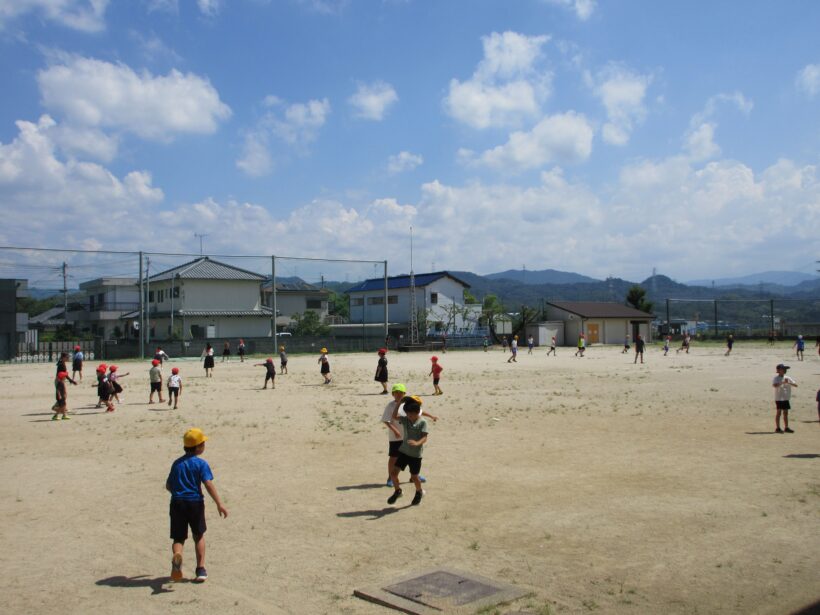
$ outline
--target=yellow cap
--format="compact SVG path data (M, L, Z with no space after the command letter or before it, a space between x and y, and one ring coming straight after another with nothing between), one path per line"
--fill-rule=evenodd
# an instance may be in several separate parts
M198 428L191 428L183 435L184 446L188 448L197 446L208 440L208 437Z
M327 353L328 351L326 347L322 347L324 348L321 348L320 352L323 353Z

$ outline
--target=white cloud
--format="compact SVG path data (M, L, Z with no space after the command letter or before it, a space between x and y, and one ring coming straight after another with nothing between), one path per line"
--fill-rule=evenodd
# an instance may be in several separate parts
M423 163L423 157L406 151L401 151L399 154L390 156L388 160L387 167L388 171L391 175L413 170Z
M393 88L390 84L380 81L369 84L359 84L357 90L348 100L349 104L354 108L357 117L364 119L379 121L383 119L388 108L398 101L398 96Z
M455 119L474 128L482 129L491 127L514 126L524 119L537 117L540 112L540 103L550 95L552 73L546 70L538 70L542 54L541 48L550 38L546 36L528 36L512 32L503 32L483 37L484 56L470 79L463 82L456 79L451 79L448 96L443 100L446 111Z
M643 121L646 115L644 101L647 89L653 77L636 73L625 67L615 64L611 64L594 76L587 73L584 78L595 94L601 101L606 111L608 121L603 126L602 135L605 142L614 145L624 145L628 142L635 125Z
M231 109L220 100L218 93L206 78L173 70L165 76L154 76L146 71L138 74L128 66L77 56L68 56L38 73L37 78L44 106L54 112L59 112L72 123L78 125L127 131L147 139L165 141L180 133L209 134L215 132L220 122L231 116Z
M693 161L701 161L716 157L721 153L721 149L714 139L718 124L714 119L718 112L720 105L728 105L734 108L747 117L753 109L753 102L748 99L740 92L718 94L709 98L706 103L703 110L693 115L690 121L690 126L684 137L684 147Z
M48 20L53 21L72 29L87 32L97 32L105 29L105 13L109 0L0 0L0 30L4 27L8 21L30 12L34 12Z
M330 102L326 98L321 100L310 100L306 103L295 103L287 106L281 116L274 113L267 114L262 123L268 126L274 134L289 144L305 144L315 140L319 130L325 123L331 110Z
M221 0L197 0L197 5L202 14L209 17L215 16L219 11L221 7Z
M571 112L544 117L531 131L522 131L511 133L507 143L483 152L475 162L498 169L517 171L543 167L551 163L573 163L586 160L591 154L594 131L589 122L583 115ZM469 156L469 151L462 150L461 157Z
M269 150L267 134L263 131L256 131L246 135L243 147L243 155L236 163L237 167L246 174L252 177L258 177L266 175L270 173L273 167L273 163L271 154Z
M810 97L814 97L820 90L820 64L808 64L798 72L795 81L796 85L799 90L805 93Z
M720 154L721 149L714 141L714 135L716 124L705 122L693 128L686 134L684 147L694 161L700 161L712 158Z
M547 3L559 6L573 10L578 18L583 21L587 21L594 11L597 4L596 0L545 0Z

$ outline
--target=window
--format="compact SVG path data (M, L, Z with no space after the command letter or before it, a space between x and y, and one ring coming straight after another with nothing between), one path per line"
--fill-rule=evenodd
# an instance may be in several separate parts
M437 304L438 302L438 293L436 292L431 292L430 297L430 303L433 304Z
M180 294L180 289L178 286L173 288L173 297L175 298L179 298Z
M384 303L384 297L382 296L379 296L375 297L369 297L367 300L368 305L383 305Z
M153 302L154 300L154 291L149 291L148 296L148 300L149 302Z
M388 296L388 304L398 304L398 296L396 295L390 295L392 296Z
M362 298L352 298L351 301L351 305L354 306L363 306L364 304L364 299Z
M323 306L322 300L314 299L306 299L306 308L309 309L321 310Z
M159 290L157 293L157 301L158 303L162 303L164 300L164 290Z

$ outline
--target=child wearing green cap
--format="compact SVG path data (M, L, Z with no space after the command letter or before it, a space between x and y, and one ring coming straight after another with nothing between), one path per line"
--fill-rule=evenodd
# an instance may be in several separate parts
M404 434L403 427L400 421L393 419L393 411L397 403L401 403L406 394L406 385L402 383L396 383L392 388L392 394L393 400L387 403L382 417L382 421L388 429L388 437L389 441L388 454L388 478L386 483L388 487L393 487L394 483L391 477L391 472L399 454L399 449L404 439ZM439 419L425 411L421 413L435 422ZM426 478L419 474L419 479L422 483L426 482ZM399 416L406 415L400 410Z
M393 505L402 495L402 490L399 486L399 472L409 467L411 475L411 480L416 488L416 492L411 504L416 505L420 504L423 494L420 477L423 450L428 438L428 425L426 420L421 417L421 410L422 400L416 396L405 396L400 400L395 402L391 420L397 421L403 426L403 441L399 447L397 459L390 469L391 478L394 486L394 493L388 498L387 503ZM405 416L400 416L400 411L403 404Z
M188 536L188 527L190 526L195 545L196 559L196 575L194 582L203 583L207 578L207 572L205 568L205 543L204 534L206 530L204 499L201 488L203 484L215 503L220 516L226 519L228 512L221 500L213 483L213 476L209 464L199 456L204 452L207 437L199 428L191 428L184 434L183 439L185 455L174 461L166 482L166 489L171 493L170 512L170 536L172 540L172 563L171 580L177 582L183 578L182 567L182 556L184 544Z

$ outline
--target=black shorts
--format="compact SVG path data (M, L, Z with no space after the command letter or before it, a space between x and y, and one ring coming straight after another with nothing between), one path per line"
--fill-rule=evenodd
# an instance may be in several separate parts
M275 382L275 373L266 372L265 377L265 383L266 385L269 380Z
M238 351L238 353L240 356L244 356L245 352L245 351L244 347L240 347Z
M82 371L83 363L81 360L74 360L73 363L73 371Z
M394 457L398 457L399 453L399 449L402 443L402 440L398 440L394 441L390 440L389 443L389 447L388 456L392 458Z
M179 393L179 388L177 387L168 387L167 392L168 390L169 399L172 395L174 397L178 397Z
M776 401L776 409L781 410L787 411L790 410L790 401L786 400L784 401Z
M203 535L206 531L205 508L204 501L175 500L173 498L170 503L170 538L176 542L183 542L187 539L189 526L194 537Z
M434 385L438 385L440 381L440 378L433 378L433 383Z
M162 382L152 382L151 384L150 382L151 392L160 392L161 394Z
M399 452L395 465L399 470L403 470L408 466L411 474L412 475L419 475L423 459L409 456L403 453Z

